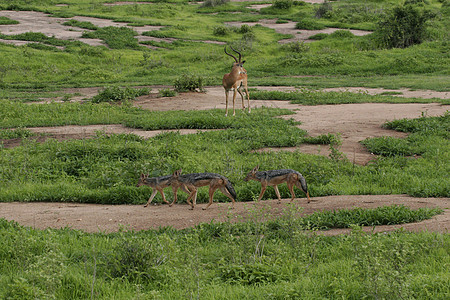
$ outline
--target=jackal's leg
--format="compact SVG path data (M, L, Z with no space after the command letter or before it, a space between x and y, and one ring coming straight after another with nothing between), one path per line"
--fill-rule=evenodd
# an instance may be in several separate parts
M196 202L197 194L197 189L195 188L193 188L188 198L187 199L188 204L191 206L190 210L193 210L195 206ZM193 199L193 201L191 204L190 200Z
M227 187L222 186L219 188L222 193L232 200L232 208L234 208L235 200L233 197L226 188Z
M292 197L292 198L290 202L292 202L295 198L294 185L293 183L289 183L288 181L287 185Z
M149 203L150 204L157 193L158 191L157 189L153 189L152 193L146 205L144 205L144 207L148 207Z
M173 206L173 204L177 203L177 192L179 188L185 192L189 195L190 195L190 191L183 185L178 186L172 185L172 189L174 196L173 202L169 204L169 207Z
M258 196L258 200L259 202L262 198L266 190L266 185L262 185L261 187L261 191L259 197Z
M296 181L295 183L297 187L303 191L304 193L304 191L299 181ZM310 201L310 196L308 191L306 192L305 193L307 197L307 203L310 203L311 199Z
M206 210L213 202L213 197L214 193L217 189L217 187L212 185L211 185L209 189L209 202L206 207L203 208L203 210Z
M276 195L278 199L278 203L281 203L281 198L280 193L276 184L274 187Z

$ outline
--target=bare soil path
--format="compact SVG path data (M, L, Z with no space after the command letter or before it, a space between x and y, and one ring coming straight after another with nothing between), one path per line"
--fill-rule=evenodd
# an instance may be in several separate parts
M207 204L199 204L192 212L186 204L178 204L171 207L167 205L153 205L145 208L141 205L105 205L66 203L0 203L0 218L17 221L19 224L39 229L52 228L63 228L67 227L88 232L115 232L122 228L133 230L145 230L168 226L178 229L190 227L203 223L208 223L212 221L223 221L238 222L242 220L263 221L269 218L278 216L290 208L288 199L284 199L280 205L276 200L269 200L258 202L236 202L235 209L230 209L231 203L215 203L206 210L200 209ZM375 228L376 232L391 231L402 227L407 230L418 231L448 232L450 228L450 198L415 198L402 195L365 195L347 196L312 197L312 202L307 204L304 198L296 199L294 204L297 208L302 206L304 214L309 214L315 211L340 209L357 207L370 208L397 204L408 206L414 209L425 207L440 207L445 209L445 213L422 222L392 226L380 226ZM348 229L334 229L326 231L321 234L332 235L350 232ZM370 231L374 228L365 228Z

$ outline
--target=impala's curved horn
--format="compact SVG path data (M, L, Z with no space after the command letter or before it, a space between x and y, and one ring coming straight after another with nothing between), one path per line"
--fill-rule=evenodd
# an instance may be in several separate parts
M234 58L235 62L238 63L238 61L236 57L226 51L226 45L224 49L224 50L226 54Z
M241 62L241 57L242 57L241 53L236 50L230 45L230 48L235 52L239 54L239 62Z

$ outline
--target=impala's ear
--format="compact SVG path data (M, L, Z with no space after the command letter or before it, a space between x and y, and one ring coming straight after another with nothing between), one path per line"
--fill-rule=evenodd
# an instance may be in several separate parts
M245 62L245 60L240 63L244 64Z

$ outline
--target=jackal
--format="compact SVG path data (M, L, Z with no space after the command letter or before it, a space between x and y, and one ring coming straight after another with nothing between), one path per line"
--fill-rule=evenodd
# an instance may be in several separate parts
M177 200L177 190L180 188L188 194L191 192L183 185L179 184L176 182L172 183L170 180L172 177L172 175L163 176L159 177L148 177L148 174L141 174L140 178L137 184L137 187L144 185L150 186L153 190L153 191L147 203L144 207L146 207L150 204L157 193L159 191L162 196L163 201L167 203L171 207ZM169 203L166 199L164 194L163 189L170 186L171 186L174 194L174 199L172 203Z
M195 208L196 203L197 193L198 187L207 186L209 185L209 202L206 207L203 208L203 210L207 209L213 202L213 198L214 192L218 189L226 196L232 200L232 208L234 208L234 204L236 199L236 193L230 181L225 177L219 174L213 173L196 173L181 175L181 169L176 171L175 171L170 180L171 184L178 186L183 187L189 190L190 194L187 200L188 204L191 206L191 210ZM192 198L192 204L190 201Z
M307 197L308 201L306 202L310 203L310 199L305 178L298 172L294 170L290 169L286 169L263 171L258 171L259 165L249 172L244 180L245 181L253 180L261 182L261 192L257 201L261 200L266 190L267 186L273 186L278 199L279 204L281 201L281 197L277 185L286 182L289 190L292 196L291 203L295 197L294 189L294 185L302 189L305 193Z

